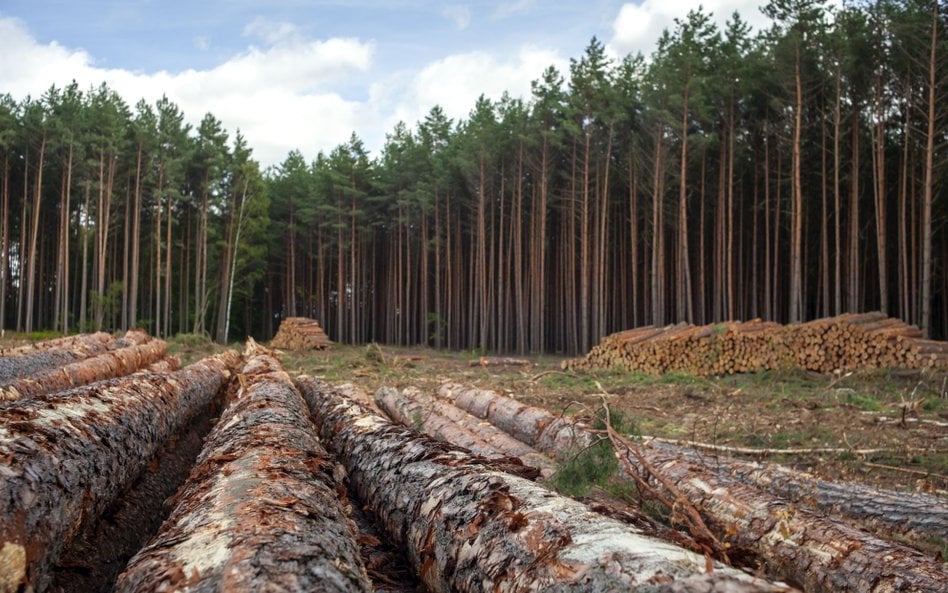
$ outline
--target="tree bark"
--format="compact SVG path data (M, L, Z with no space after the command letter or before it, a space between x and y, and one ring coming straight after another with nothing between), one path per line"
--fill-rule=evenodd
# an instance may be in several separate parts
M414 390L406 389L401 393L391 388L382 388L375 393L375 404L393 421L425 433L433 438L464 447L476 454L488 457L519 457L526 465L538 468L540 476L549 477L556 469L556 464L548 457L493 426L458 408Z
M941 563L911 548L889 543L831 517L800 509L782 499L717 474L690 462L681 454L664 448L629 444L629 450L616 452L626 469L646 478L659 477L676 485L677 489L700 513L705 522L719 540L727 545L729 555L734 558L748 557L747 564L761 567L776 578L800 584L806 592L831 593L847 591L880 593L886 591L939 592L948 580L948 572ZM494 424L506 432L552 456L563 456L563 441L572 447L593 441L595 437L589 430L542 409L528 406L492 392L445 384L438 393L463 409Z
M9 350L0 350L0 383L6 383L57 367L88 358L106 352L112 339L109 334L101 332L94 334L87 334L45 341L22 347Z
M229 368L236 364L237 355L233 352L207 359L164 378L129 377L123 381L92 386L18 402L0 409L0 472L6 478L0 482L0 553L4 570L0 572L0 591L5 593L23 590L43 591L50 577L49 571L66 543L70 542L83 518L98 516L145 467L166 440L210 403L219 391Z
M556 495L527 480L495 470L486 460L396 426L358 406L321 381L301 376L297 381L323 433L348 471L352 485L366 503L376 510L390 538L406 549L409 560L431 591L544 591L773 591L782 590L723 565L706 574L707 559L676 546L642 534L638 530L589 511L583 504Z
M355 527L345 510L346 503L334 474L333 460L319 444L304 401L277 359L251 342L246 353L248 361L241 370L241 383L206 442L190 478L175 499L175 508L154 539L131 560L116 584L115 593L173 590L182 592L215 591L311 590L366 593L372 589L355 540Z
M85 385L106 379L125 376L161 359L167 354L167 344L160 340L152 340L147 343L120 348L110 351L51 370L34 374L0 385L0 402L21 400L59 392L77 386Z
M850 522L885 539L891 539L893 535L901 536L913 544L943 540L948 532L948 503L942 498L930 495L878 489L855 483L826 481L811 474L776 464L755 462L700 454L687 448L669 446L669 452L685 456L694 463L781 497L796 504L823 512L842 515Z

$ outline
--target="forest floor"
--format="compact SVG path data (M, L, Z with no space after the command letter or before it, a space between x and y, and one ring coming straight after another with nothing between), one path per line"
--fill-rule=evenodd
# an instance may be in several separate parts
M948 493L948 375L898 370L858 370L840 375L825 375L798 371L768 372L707 378L684 374L653 376L623 372L576 373L560 371L561 356L530 356L531 367L495 367L469 366L480 357L472 352L454 352L417 348L336 345L326 351L281 353L288 372L316 375L332 382L352 382L370 394L383 385L400 388L412 386L431 394L447 381L493 390L527 403L570 415L589 412L607 402L609 409L622 411L625 423L637 434L721 446L770 450L764 455L736 455L747 458L781 462L832 480L844 479L892 489ZM169 349L187 364L220 347L183 340L171 340ZM708 456L731 454L706 452Z

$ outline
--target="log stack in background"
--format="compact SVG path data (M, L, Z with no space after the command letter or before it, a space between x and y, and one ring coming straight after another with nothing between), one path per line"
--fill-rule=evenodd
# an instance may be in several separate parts
M706 376L796 367L823 373L859 368L879 368L896 367L912 369L948 368L948 343L922 339L922 332L916 327L877 312L845 315L785 326L757 319L745 322L729 322L700 326L684 323L662 327L647 326L608 335L584 357L565 361L564 369L589 370L617 368L650 374L685 372Z
M270 343L271 347L287 350L321 350L329 348L332 343L317 321L308 318L298 317L289 317L282 322L276 335Z

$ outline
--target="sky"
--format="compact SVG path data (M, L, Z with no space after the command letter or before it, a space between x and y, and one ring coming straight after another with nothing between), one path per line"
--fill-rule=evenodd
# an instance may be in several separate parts
M376 156L399 120L412 127L437 104L454 120L465 118L481 93L495 100L505 93L529 99L531 83L551 64L566 73L570 58L579 58L595 35L615 59L636 51L650 54L659 35L699 3L679 0L642 0L634 3L611 0L544 1L532 0L439 2L424 0L0 0L0 91L16 98L39 97L52 85L63 87L75 79L83 89L105 82L133 106L141 98L153 103L164 94L179 106L193 126L208 112L220 119L232 137L239 128L263 166L278 165L291 150L299 150L308 160L348 140L353 131ZM700 2L722 25L736 9L755 29L767 25L757 6L764 0L704 0Z

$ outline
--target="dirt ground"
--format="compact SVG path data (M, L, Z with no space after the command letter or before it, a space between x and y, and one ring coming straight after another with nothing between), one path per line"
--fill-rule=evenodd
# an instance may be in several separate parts
M282 352L283 362L290 372L322 376L329 381L355 383L370 394L383 385L399 388L413 386L433 394L443 382L456 382L494 390L524 402L571 415L589 413L604 403L624 413L640 436L651 436L723 446L771 450L765 454L737 456L785 463L834 480L845 479L893 489L929 491L948 497L948 375L896 370L866 370L838 375L824 375L794 371L761 373L709 378L680 374L652 376L622 372L573 373L560 371L561 358L550 356L527 357L531 366L490 367L470 366L480 360L476 353L435 351L430 349L337 345L324 352ZM207 347L180 346L172 342L171 349L187 361L207 353Z

